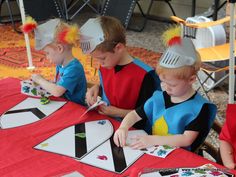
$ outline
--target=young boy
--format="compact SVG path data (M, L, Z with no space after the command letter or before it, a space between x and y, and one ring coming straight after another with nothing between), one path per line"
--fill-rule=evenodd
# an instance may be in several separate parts
M192 84L195 82L197 73L201 63L200 58L193 45L191 40L187 38L183 38L179 45L176 44L168 48L166 52L162 56L157 67L157 72L162 83L163 92L157 90L150 99L148 99L144 105L130 112L123 120L119 128L114 135L114 141L117 146L125 147L128 129L135 123L143 119L147 119L147 123L145 129L150 135L142 136L138 136L134 138L134 143L130 146L135 149L140 149L156 145L168 145L172 146L183 147L189 150L193 151L200 145L207 135L215 117L216 111L216 107L201 96L192 88Z
M76 43L78 39L78 30L77 26L73 26L65 23L57 19L52 19L43 24L38 26L35 31L35 46L36 50L43 50L45 53L47 58L52 62L56 64L56 72L55 83L50 82L45 79L39 74L32 74L32 80L43 88L49 92L54 96L58 97L63 96L67 99L80 104L85 105L85 97L87 85L84 70L81 64L77 59L73 57L72 52L72 48Z
M221 156L224 166L230 169L235 169L236 165L236 142L236 123L235 119L236 115L236 105L234 104L230 104L229 106L228 104L226 115L227 116L226 121L223 127L219 137L220 141L220 152Z
M86 94L86 100L89 105L94 104L100 92L103 100L107 102L108 106L103 105L99 107L99 113L114 117L122 118L129 112L144 103L153 93L158 88L160 88L160 82L158 77L155 73L154 69L137 59L129 55L126 48L126 43L125 30L121 23L116 18L105 16L94 18L95 19L90 19L81 27L80 32L81 47L84 53L91 54L92 57L98 60L101 65L99 71L100 85L96 85L89 89ZM141 122L135 128L143 128L145 122Z

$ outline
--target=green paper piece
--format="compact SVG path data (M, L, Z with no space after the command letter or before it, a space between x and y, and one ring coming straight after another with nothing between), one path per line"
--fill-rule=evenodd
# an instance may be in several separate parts
M84 133L78 133L74 135L78 137L81 138L86 138L86 134Z
M41 144L42 149L44 147L46 147L50 144L48 143L45 143Z
M31 91L31 92L33 95L37 95L37 91L36 88L33 88Z
M194 172L197 173L202 174L206 174L205 169L194 169Z
M46 105L46 104L50 103L50 99L46 97L42 97L40 100L40 102L42 105Z
M163 148L166 149L174 149L172 147L167 145L163 145Z

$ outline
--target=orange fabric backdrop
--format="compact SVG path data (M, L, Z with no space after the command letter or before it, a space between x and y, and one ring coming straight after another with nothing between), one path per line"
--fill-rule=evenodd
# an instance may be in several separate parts
M19 34L14 31L11 25L1 25L0 28L0 79L7 77L13 77L23 79L31 78L30 77L32 73L39 73L49 80L53 80L55 71L55 66L47 60L42 52L36 51L33 48L34 44L33 35L30 35L30 41L32 48L32 53L33 63L36 69L32 71L25 69L28 65L24 38L23 34ZM98 77L97 70L98 66L95 60L92 60L90 56L83 55L80 48L74 48L73 51L74 56L79 59L82 64L83 64L88 82L93 83L98 83ZM132 47L128 47L129 52L132 56L137 57L154 67L156 66L156 62L160 55L161 54L141 48Z

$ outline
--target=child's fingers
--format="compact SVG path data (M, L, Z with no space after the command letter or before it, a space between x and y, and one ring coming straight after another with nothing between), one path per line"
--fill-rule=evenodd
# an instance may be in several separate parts
M126 138L126 133L127 132L123 131L120 136L119 140L120 140L121 147L124 147L126 144L126 140L127 136Z
M118 130L118 131L115 135L114 137L115 143L118 147L124 147L126 143L125 143L126 141L126 137L125 132L121 131L123 130Z
M104 111L105 111L105 106L104 105L100 105L98 106L99 110Z
M91 98L88 96L86 96L86 102L88 106L91 106L92 104Z
M125 145L125 140L124 136L121 135L123 134L120 134L118 135L119 147L124 147Z
M229 169L235 169L235 163L232 162L232 163L225 164L225 166Z
M97 100L98 94L98 93L99 92L95 91L93 93L93 97L96 103Z
M138 136L130 137L135 141L129 146L134 149L139 149L146 148L146 145L139 139L143 137L142 135L136 135Z
M99 105L98 107L98 111L102 113L101 114L107 115L108 114L107 111L107 106L103 105Z
M105 113L103 111L99 110L98 111L99 114L105 115Z
M96 103L99 92L96 90L92 88L88 90L87 93L89 93L90 97L92 97Z
M132 140L137 140L139 138L137 136L133 136L129 138Z
M136 142L132 144L129 146L133 149L137 149L139 145L140 144Z
M97 102L97 97L93 95L92 98L92 100L93 104Z
M142 136L143 135L139 136L141 135L136 135L129 138L132 140L138 141Z
M97 99L98 93L97 93L92 89L88 89L88 91L86 93L86 98L90 105L94 104L95 102L96 104Z
M118 138L118 134L115 133L114 138L113 136L113 140L117 147L120 147L119 139Z
M129 146L133 149L141 149L145 148L145 145L142 143L138 141L135 142Z
M95 102L94 102L93 98L89 97L88 98L87 96L86 101L88 105L88 106L92 106Z
M86 94L86 101L88 105L89 106L93 105L96 101L90 92L88 91Z
M91 106L90 101L88 101L87 97L85 100L88 106Z

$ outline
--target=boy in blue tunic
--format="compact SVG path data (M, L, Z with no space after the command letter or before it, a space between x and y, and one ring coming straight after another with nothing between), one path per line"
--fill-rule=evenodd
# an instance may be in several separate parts
M73 57L72 52L72 47L77 44L78 38L78 30L77 26L67 24L63 22L58 19L52 19L47 22L38 26L35 30L35 46L36 50L43 50L45 53L47 58L52 62L56 64L56 72L55 83L50 82L45 79L39 74L32 74L32 80L50 93L54 96L58 97L63 96L67 99L80 104L85 105L85 97L87 85L84 70L82 65L77 59Z
M123 120L119 128L114 135L114 141L117 146L125 147L128 129L135 123L145 118L147 123L144 129L150 134L145 136L138 136L134 138L135 140L131 147L135 149L140 149L156 145L165 145L183 147L189 150L194 151L203 142L209 131L216 114L216 106L206 100L193 89L192 86L196 79L196 74L200 68L201 60L193 45L191 40L187 38L182 38L178 44L175 44L169 47L163 55L160 60L157 67L157 72L162 83L162 87L164 91L155 91L152 97L146 101L144 105L130 112Z

